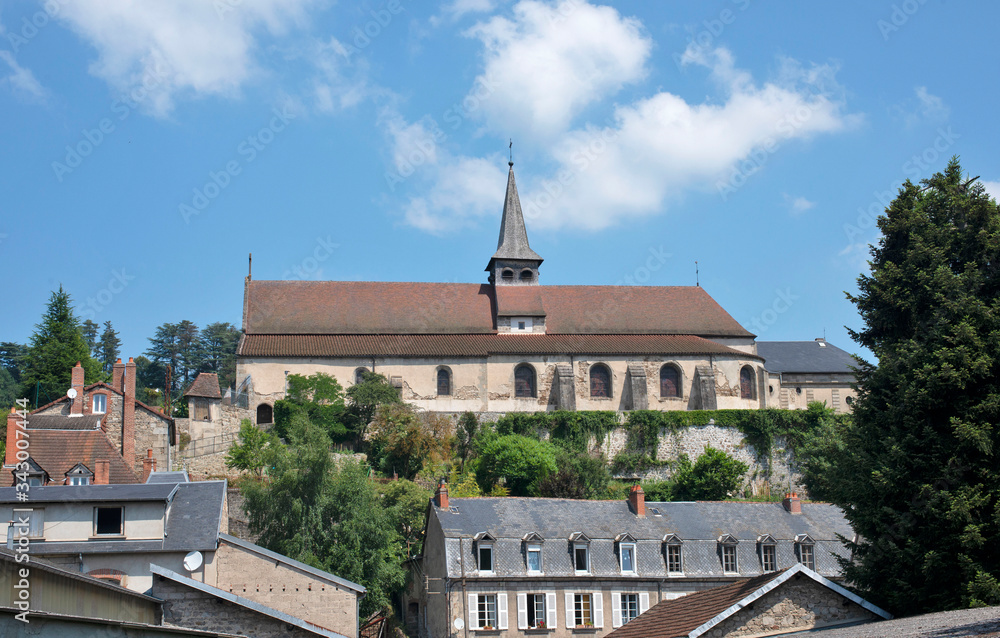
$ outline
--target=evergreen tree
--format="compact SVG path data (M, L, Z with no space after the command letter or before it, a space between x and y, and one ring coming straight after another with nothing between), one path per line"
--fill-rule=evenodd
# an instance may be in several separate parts
M199 371L214 372L218 374L221 388L235 387L236 352L241 334L240 330L228 322L217 322L207 325L201 332L201 341L202 361Z
M20 395L35 401L37 388L38 404L46 403L64 395L70 386L72 369L79 360L85 370L85 378L88 383L103 379L100 364L90 356L90 351L82 332L80 322L73 312L71 296L61 288L51 294L46 311L32 336L25 356Z
M153 363L158 365L158 384L150 387L165 389L165 367L169 365L172 373L171 377L172 381L170 391L172 397L176 398L178 394L180 374L181 348L178 337L178 324L164 323L157 328L153 337L149 338L150 346L145 353Z
M850 544L855 561L845 565L845 576L870 600L899 615L1000 603L1000 551L996 545L1000 535L1000 367L1000 211L981 186L963 177L957 158L944 171L923 182L923 189L907 181L878 223L883 236L871 251L871 273L859 277L859 293L847 296L858 306L864 326L851 336L875 355L878 364L858 360L858 397L854 404L854 425L846 428L844 443L830 467L828 489L833 500L842 507L860 540Z
M110 321L104 322L104 330L97 345L97 357L101 363L105 375L110 375L114 364L120 355L121 340L119 339L117 331L114 330Z
M98 333L100 327L99 324L90 319L83 322L81 327L84 338L88 345L92 357L99 358Z
M0 342L0 366L10 373L15 382L20 383L25 357L27 350L26 346L13 342Z
M200 331L196 324L187 320L183 320L176 325L178 353L178 359L180 366L177 376L182 380L182 388L187 389L198 371L201 367L203 358L200 336Z

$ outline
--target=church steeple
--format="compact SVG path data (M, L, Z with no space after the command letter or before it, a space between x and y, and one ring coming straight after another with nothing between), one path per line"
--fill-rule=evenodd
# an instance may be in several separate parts
M509 173L497 248L486 269L490 274L490 281L495 284L509 284L532 285L537 284L538 276L538 268L543 259L530 248L527 235L513 171L513 162L509 162Z

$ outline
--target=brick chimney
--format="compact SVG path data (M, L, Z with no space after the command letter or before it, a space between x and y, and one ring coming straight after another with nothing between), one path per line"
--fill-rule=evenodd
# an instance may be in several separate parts
M153 449L147 449L147 455L142 462L143 464L142 483L145 483L149 477L150 473L156 470L156 459L153 458Z
M125 366L124 382L122 391L124 396L123 405L122 430L122 440L121 451L124 459L129 468L135 468L135 399L136 377L136 365L130 356L128 362Z
M795 491L790 493L786 493L784 500L782 502L783 506L790 514L797 515L801 515L801 502Z
M80 362L77 362L75 367L72 369L71 380L71 388L76 391L76 395L71 402L70 416L82 416L84 413L84 395L85 373Z
M125 372L125 366L122 362L121 358L118 358L116 362L113 366L112 375L112 387L119 392L124 392L123 385L123 380Z
M442 480L439 485L435 494L434 501L437 506L441 509L449 509L449 500L447 483Z
M10 466L16 464L16 447L18 423L22 420L17 412L17 405L11 409L7 416L6 429L6 443L4 465Z
M105 485L109 484L110 470L110 461L106 459L102 459L98 460L95 460L94 480L94 484L99 485Z
M645 499L644 492L640 485L636 484L630 490L628 496L628 502L631 510L639 517L645 517Z

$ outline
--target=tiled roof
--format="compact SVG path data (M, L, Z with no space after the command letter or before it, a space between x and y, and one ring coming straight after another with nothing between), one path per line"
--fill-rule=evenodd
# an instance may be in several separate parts
M530 248L527 236L513 169L512 162L510 165L497 249L492 259L523 260L542 261L541 257Z
M770 372L785 373L817 373L854 374L850 367L858 365L851 354L825 341L757 341L757 353L765 359L765 369Z
M677 599L661 601L633 620L609 634L608 638L679 638L688 636L691 632L755 591L782 575L785 570L690 594Z
M495 331L493 288L486 284L371 282L251 281L246 285L246 335L275 334L488 334ZM651 334L696 335L710 337L752 337L751 333L744 329L700 287L606 286L532 286L546 315L547 331L552 334Z
M201 372L195 379L183 396L211 398L221 399L218 376L216 373Z
M493 354L544 355L548 354L689 355L719 354L746 359L760 358L703 338L687 335L523 335L519 334L447 335L245 335L238 354L245 357L261 357L280 356L303 357L338 356L353 357L380 356L435 356L484 357Z
M32 459L48 473L51 480L58 483L64 480L67 472L79 463L83 463L92 473L95 469L95 460L109 460L109 482L113 484L125 484L138 483L139 479L127 466L121 455L108 439L104 431L99 429L86 431L44 429L31 432L29 452ZM7 486L14 485L14 475L6 471L1 484ZM86 417L74 418L60 417L68 421L83 421ZM29 417L29 427L33 417Z
M854 534L839 508L826 503L803 503L801 515L792 515L779 503L717 502L647 502L647 516L639 519L624 500L610 501L507 497L503 498L451 498L448 512L432 505L430 514L437 519L445 537L448 576L461 576L463 564L475 565L474 547L466 539L486 531L495 537L495 576L500 577L526 576L521 538L532 531L542 537L544 571L547 576L574 576L574 568L567 550L570 534L581 531L591 539L591 571L595 578L621 577L614 539L625 532L636 538L637 577L667 578L662 539L672 533L682 541L683 571L687 577L723 577L716 540L725 533L737 538L737 557L740 576L754 576L763 573L757 550L757 538L767 533L776 539L777 567L797 564L794 541L798 534L808 534L815 542L814 555L817 572L834 577L841 573L837 557L846 554L838 535L851 538Z

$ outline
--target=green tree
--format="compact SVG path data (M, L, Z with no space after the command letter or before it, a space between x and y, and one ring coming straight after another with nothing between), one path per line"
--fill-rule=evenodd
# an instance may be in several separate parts
M145 353L153 363L161 369L158 378L158 385L148 386L165 389L165 369L168 365L171 370L171 384L170 391L171 397L175 398L179 395L180 366L180 344L178 338L178 329L176 324L165 323L157 327L153 337L149 338L150 345Z
M548 476L557 472L555 447L547 442L524 436L512 435L489 437L478 451L479 461L476 477L481 489L486 492L502 481L514 496L532 496L537 494L539 486Z
M456 430L456 445L458 454L461 461L462 468L464 469L466 462L473 450L473 444L480 427L479 419L475 413L467 411L460 416Z
M118 332L114 330L110 321L104 322L104 330L101 335L100 340L97 344L97 352L96 356L101 363L103 371L106 375L110 375L114 364L120 355L120 351L121 341L118 336Z
M568 449L556 443L556 464L559 470L539 483L539 496L584 499L602 498L611 479L606 458L602 454L595 456L589 453Z
M98 335L100 328L100 324L90 319L86 319L81 325L81 329L85 340L90 350L92 358L99 358Z
M267 548L365 586L368 591L359 608L362 617L390 606L392 596L400 591L405 583L403 542L391 509L384 507L374 483L368 476L367 468L353 460L343 461L338 468L330 453L330 441L326 434L302 415L298 415L290 431L291 451L279 458L268 482L249 483L244 487L245 505L252 533L259 535L258 543Z
M346 424L346 407L343 390L336 378L324 373L317 373L309 376L291 374L286 379L287 386L286 398L275 402L274 408L275 432L283 437L287 437L295 415L303 415L312 423L322 428L332 440L340 442L349 437Z
M706 446L704 451L693 464L685 454L680 456L672 481L672 500L688 501L693 500L722 500L734 494L738 489L748 468L747 464L731 457L721 450Z
M284 447L275 434L266 432L256 426L248 419L242 419L239 435L239 442L232 445L226 455L226 463L227 467L252 473L258 479L263 478L266 470L276 465L278 457L284 452Z
M15 382L20 383L24 361L27 350L26 346L13 342L0 342L0 366L9 372Z
M413 408L405 404L387 404L379 407L370 427L369 457L377 469L387 476L397 475L412 480L423 469L425 462L433 457L441 459L449 455L450 434L443 429L448 426L448 421L435 415L417 414Z
M95 382L103 378L99 363L90 357L90 349L84 338L79 321L72 309L72 298L61 287L52 293L41 322L36 326L23 360L24 366L20 394L34 401L37 395L39 403L52 401L64 395L70 386L72 369L79 361L84 368L86 382Z
M221 388L230 388L235 387L236 364L236 352L241 334L241 330L227 322L216 322L207 325L200 333L202 357L200 371L211 372L218 374Z
M351 424L355 437L355 449L361 449L364 441L367 428L379 406L382 405L402 403L398 390L390 385L388 379L380 374L365 370L362 374L361 382L350 387L346 392L352 417Z
M380 490L384 505L391 511L397 523L396 528L406 545L407 550L406 555L411 556L419 555L422 551L426 517L431 491L405 479L397 479L381 485Z
M182 388L186 389L193 380L195 375L202 366L204 355L202 347L201 336L198 326L189 320L183 320L176 325L178 356L180 367L178 376L182 382Z
M133 359L136 366L136 398L150 405L162 405L162 394L165 384L165 368L163 364L154 362L145 356L140 355Z
M870 274L858 278L858 293L847 297L857 305L864 326L851 336L875 356L877 364L858 359L858 395L853 412L854 423L845 432L843 450L831 467L831 499L841 506L860 540L850 545L855 561L845 565L845 577L871 601L899 615L1000 603L1000 554L996 542L1000 535L1000 311L1000 210L981 185L965 177L956 158L944 170L917 186L907 181L878 222L882 237L871 250Z

